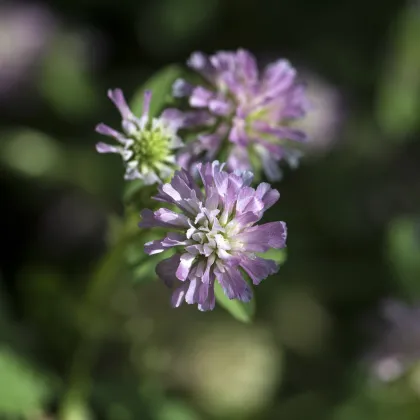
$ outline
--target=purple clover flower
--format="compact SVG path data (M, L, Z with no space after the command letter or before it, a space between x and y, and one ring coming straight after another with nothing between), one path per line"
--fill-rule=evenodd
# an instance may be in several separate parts
M270 64L260 73L256 61L252 54L241 48L235 52L219 52L211 56L198 52L193 53L187 63L189 67L199 73L204 79L203 85L193 85L179 78L174 84L173 91L174 97L187 97L191 109L184 114L184 128L201 127L206 131L198 137L198 142L192 142L180 156L180 164L186 168L199 159L213 160L220 151L227 152L227 167L230 171L256 169L255 161L260 162L268 179L272 181L280 180L282 174L278 164L282 160L287 161L292 168L297 166L301 153L292 143L306 141L305 132L293 127L293 122L304 116L308 105L303 85L298 83L296 71L287 60L281 59Z
M159 192L155 199L178 207L182 213L163 208L154 212L148 209L142 210L140 227L163 227L176 230L161 240L155 240L145 244L145 252L150 255L160 253L172 247L180 247L180 252L157 264L156 273L169 287L180 281L182 285L174 290L172 297L172 305L177 308L184 300L189 304L197 304L201 311L211 310L215 307L214 283L217 279L228 298L248 302L252 297L252 290L243 277L242 270L247 273L255 285L259 284L262 280L279 270L275 261L259 257L256 253L263 253L272 248L279 249L286 246L287 229L285 222L273 222L260 225L254 225L262 218L264 211L271 207L279 198L279 192L266 183L262 183L255 189L250 186L254 175L248 171L231 173L223 171L224 164L216 162L196 165L204 186L203 193L189 172L182 170L176 172L170 183L159 185Z
M96 146L96 150L100 153L117 153L121 155L126 167L125 180L142 179L146 185L159 183L171 176L177 166L174 151L184 144L176 134L179 127L179 118L172 118L173 112L165 112L158 118L151 118L148 113L152 94L149 90L144 93L143 115L139 118L134 115L127 104L121 89L108 90L108 96L118 109L122 118L122 132L117 131L102 123L95 128L98 133L114 138L121 145L115 146L100 142Z

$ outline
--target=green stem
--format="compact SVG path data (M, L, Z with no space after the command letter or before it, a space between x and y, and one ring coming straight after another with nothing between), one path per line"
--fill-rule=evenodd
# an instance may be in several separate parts
M59 408L59 420L87 420L91 418L86 401L89 397L91 385L91 369L95 359L104 329L103 323L104 313L104 304L109 296L113 285L124 265L124 252L127 244L132 238L134 234L127 234L127 230L123 230L122 238L104 255L93 274L80 309L80 318L85 324L82 330L87 333L81 336L74 353L69 370L68 386ZM86 313L94 316L86 317Z

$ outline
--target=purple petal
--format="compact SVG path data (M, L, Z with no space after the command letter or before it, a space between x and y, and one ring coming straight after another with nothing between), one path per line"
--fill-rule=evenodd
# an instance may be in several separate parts
M207 110L201 109L196 110L184 112L184 116L182 128L188 128L195 127L204 125L209 127L214 126L216 120L214 116Z
M199 290L200 284L198 280L199 279L191 279L190 282L188 289L185 296L185 301L189 304L193 304L198 302L199 296Z
M143 109L143 113L142 115L143 117L147 117L149 113L150 105L152 94L153 93L149 90L146 90L144 93Z
M144 209L141 213L142 220L139 224L139 227L158 227L181 228L188 228L189 226L188 219L185 215L177 213L167 209L162 208L154 212L148 209Z
M216 210L219 204L219 194L215 191L217 190L213 190L207 197L205 203L205 208L210 211Z
M252 224L260 220L261 219L261 215L257 213L253 212L249 211L251 212L246 212L236 217L230 222L228 223L227 227L229 227L235 225L235 224L239 226L239 227L243 227L247 225Z
M188 291L189 282L187 282L175 290L174 291L171 298L171 303L172 307L178 307L183 303L187 289Z
M185 113L177 109L173 108L166 108L162 113L160 117L162 119L172 127L176 130L184 126L185 122Z
M245 121L242 119L238 118L234 118L233 125L228 137L230 141L238 145L242 146L246 146L248 142L249 137L246 131Z
M228 116L232 111L232 106L230 102L226 100L218 99L213 99L209 101L208 106L209 110L214 114L220 116Z
M238 299L244 302L249 302L252 297L252 292L249 286L242 276L237 268L231 267L233 268L227 268L223 273L219 270L215 270L215 274L217 279L222 287L226 296L230 299Z
M263 82L266 88L269 89L271 88L273 96L276 96L281 92L289 88L294 81L296 75L296 71L287 60L281 59L267 66L263 74Z
M98 153L117 153L121 154L122 150L120 147L118 147L112 146L102 142L100 142L96 144L96 149Z
M237 214L241 214L247 212L252 212L258 215L264 208L264 203L256 196L256 192L253 188L249 187L243 187L239 192L237 200L236 207Z
M172 202L176 203L182 200L182 197L180 193L170 184L164 184L162 187L162 192L163 192L170 198Z
M252 280L253 284L257 285L264 279L268 277L268 276L277 272L279 268L275 261L254 256L252 257L246 257L241 260L241 267L245 270Z
M239 49L237 53L237 59L241 66L244 75L248 83L254 83L258 81L258 67L255 59L253 55L248 51L243 49Z
M171 247L183 245L187 245L186 239L185 235L180 234L172 232L170 232L167 237L161 240L154 240L145 244L144 247L145 252L149 255L153 255L162 252Z
M215 306L214 283L214 279L208 284L202 284L200 288L199 295L199 301L198 308L200 311L204 311L213 310Z
M223 212L221 216L221 220L226 223L230 214L234 208L237 199L240 192L244 185L244 181L242 177L231 173L223 184L219 189L219 193L224 199L224 207Z
M248 228L243 232L235 236L235 240L237 240L244 243L244 249L249 252L265 252L272 248L279 249L286 246L287 230L286 224L283 222L273 222Z
M214 68L209 59L206 55L200 52L193 52L187 62L188 66L198 72L210 81L211 81L214 73Z
M157 265L155 269L156 273L160 279L162 279L165 284L170 288L177 280L176 275L176 271L179 264L180 258L180 254L174 254L173 256L167 259L160 261Z
M199 86L195 88L194 89L189 99L189 102L190 106L197 108L204 108L208 107L210 99L213 97L213 92L203 87Z
M188 82L182 79L177 79L174 83L172 87L172 93L174 97L183 97L190 96L193 90L194 86Z
M231 73L234 72L235 66L236 56L235 52L221 51L216 54L210 57L210 61L211 63L218 71L223 72Z
M117 108L119 111L123 119L128 119L133 116L132 112L128 106L121 89L113 89L115 90L110 89L109 91L108 89L108 96Z
M250 169L251 167L247 150L244 146L234 145L231 150L227 162L227 167L232 171L240 170L241 171Z
M300 142L304 142L307 138L306 133L300 130L290 128L286 127L272 127L265 122L261 121L255 121L253 124L254 129L259 131L265 134L273 135L279 139L285 139L292 140Z
M282 177L282 173L279 168L279 164L277 160L282 159L274 156L266 149L262 145L258 145L254 147L256 151L259 155L262 161L263 170L267 177L271 181L279 181Z
M203 150L207 151L206 155L206 159L209 160L213 160L217 154L219 150L223 140L223 135L221 135L217 132L215 133L203 135L199 135L198 138L199 141L202 146Z
M256 191L256 196L263 202L264 206L264 211L271 207L272 206L277 202L280 197L280 193L276 190L271 188L270 184L266 183L260 183L257 188Z
M176 276L179 280L184 281L187 279L188 275L196 257L196 256L187 252L183 254L182 254L180 258L180 262L176 272Z
M120 137L121 135L119 132L106 125L107 124L100 123L95 127L95 131L100 134L111 137L116 138Z
M159 194L153 198L159 201L165 201L169 203L175 204L185 212L192 215L196 215L199 211L199 203L202 198L202 193L190 174L184 170L176 171L172 179L170 184L165 184L158 187Z
M213 161L212 163L204 163L206 164L198 163L196 166L204 185L207 195L210 195L210 192L214 186L222 197L226 191L228 179L228 174L223 171L223 164L221 164L217 161Z

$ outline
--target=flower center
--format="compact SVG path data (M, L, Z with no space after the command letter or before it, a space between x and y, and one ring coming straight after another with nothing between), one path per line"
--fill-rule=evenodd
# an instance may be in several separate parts
M191 226L187 233L188 238L195 242L194 247L200 254L207 258L213 255L216 260L219 258L225 258L230 256L230 252L233 248L232 244L230 240L231 232L235 226L231 226L232 222L228 223L224 223L218 216L220 210L214 210L210 212L206 211L198 215L196 221L196 226Z
M169 127L165 126L163 122L159 119L154 119L150 121L130 121L125 125L124 130L128 138L129 138L133 141L130 147L133 153L133 160L138 162L140 168L152 168L166 160L171 155L169 146L171 138L173 135Z
M150 130L140 131L137 136L132 137L134 141L132 148L134 154L134 158L140 162L144 162L152 165L153 164L163 161L169 154L169 150L168 146L169 138L160 128L154 131Z

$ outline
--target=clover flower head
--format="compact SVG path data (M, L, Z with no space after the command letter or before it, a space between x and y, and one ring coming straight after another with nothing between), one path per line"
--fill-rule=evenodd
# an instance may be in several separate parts
M120 89L108 90L108 96L120 112L122 119L122 132L117 131L102 123L95 128L98 133L114 138L120 145L114 146L101 142L96 144L96 150L100 153L117 153L121 155L126 168L124 180L142 179L146 185L159 183L171 176L177 166L173 150L184 145L177 135L179 124L177 118L171 118L171 112L165 112L158 118L151 118L148 113L152 94L149 90L144 93L143 113L141 117L136 117L130 109Z
M243 49L232 52L222 51L210 56L197 52L193 53L187 63L189 67L200 74L203 79L203 85L194 85L182 79L177 80L173 86L174 97L186 97L192 110L187 111L183 126L188 127L202 126L205 131L198 137L198 144L191 144L179 159L186 168L200 158L212 161L219 151L227 151L227 169L232 170L250 170L253 166L253 156L260 161L268 179L272 181L278 180L282 177L278 162L285 159L293 168L302 154L292 143L306 141L306 133L292 126L294 122L304 116L308 107L304 86L297 82L297 72L287 60L281 59L270 64L260 73L254 55Z
M211 310L215 307L214 282L218 281L228 298L248 302L252 297L252 290L243 277L243 272L247 273L255 286L268 276L277 272L278 267L275 261L262 258L256 253L263 253L273 248L279 249L285 247L287 232L285 222L275 222L257 225L265 211L279 199L279 192L266 183L262 183L255 189L250 186L253 178L252 173L247 171L231 173L223 171L224 165L216 162L196 165L204 186L203 192L187 170L177 171L171 181L158 187L159 192L155 199L178 207L179 213L168 209L162 208L154 212L148 209L142 210L140 227L163 227L175 230L162 239L145 243L145 252L150 255L160 253L175 246L181 251L157 264L156 273L169 287L180 282L180 286L172 294L172 305L177 308L184 300L189 304L197 304L200 310Z

